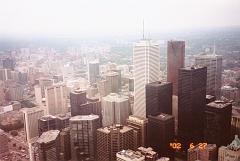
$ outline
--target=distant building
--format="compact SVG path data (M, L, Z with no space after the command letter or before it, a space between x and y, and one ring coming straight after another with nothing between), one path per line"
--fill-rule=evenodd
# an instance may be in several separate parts
M0 80L5 81L11 79L11 70L9 69L0 69Z
M71 116L70 113L65 113L67 114L60 114L56 115L56 121L57 129L59 130L69 127L69 120Z
M210 103L216 100L215 96L207 95L206 96L206 104Z
M55 116L49 115L44 115L46 116L42 116L38 121L38 129L39 135L40 137L42 133L50 130L57 130L57 120Z
M173 93L174 95L178 95L178 80L179 70L180 68L184 68L185 61L185 41L178 41L170 40L172 41L168 41L167 50L167 81L173 83Z
M161 113L172 114L172 83L168 82L154 82L146 85L146 118L149 115L155 116L160 114Z
M207 142L208 143L212 144L216 144L218 147L223 145L227 145L230 142L231 138L231 127L232 105L233 104L222 101L214 101L216 102L212 102L206 105L205 112L205 120L204 137Z
M218 161L239 161L240 159L240 140L236 134L234 141L233 139L232 143L227 146L221 146L218 151Z
M140 153L139 151L134 151L129 149L127 150L123 150L117 153L116 154L116 160L119 161L145 161L145 156Z
M209 144L205 145L198 145L192 148L188 149L188 161L194 161L198 160L203 161L216 161L217 159L217 146L214 144Z
M10 70L14 70L16 64L14 59L12 58L6 58L2 60L2 62L3 68L10 69Z
M127 96L121 95L114 93L112 93L107 96L102 98L102 107L103 121L102 119L103 126L109 126L115 124L125 124L128 117L130 113L129 100L129 99Z
M99 62L95 60L96 61L92 61L88 63L88 79L91 84L92 84L96 83L98 78L99 78L100 74L99 73Z
M132 115L131 117L130 115L126 122L127 126L133 128L134 134L134 149L138 149L137 148L142 146L144 147L146 146L147 136L147 129L148 119L135 116Z
M207 67L202 67L192 66L194 67L181 68L179 71L178 94L178 134L182 143L183 150L187 150L190 143L195 142L201 142L203 138L204 134L204 111L206 104L206 87L207 71Z
M46 106L47 110L47 114L52 115L60 114L64 113L63 114L68 112L67 103L67 89L66 85L62 84L59 84L55 85L48 87L45 88Z
M142 147L139 147L137 150L142 153L145 157L145 161L156 161L158 157L158 153L154 151L153 150L151 147L146 148Z
M46 132L45 132L37 139L36 143L38 148L39 160L42 161L59 161L60 157L60 136L59 138L60 131L58 130L51 130Z
M11 101L15 101L22 100L23 98L24 90L23 85L16 83L9 83L7 86L7 95L9 100Z
M107 80L103 79L101 80L99 80L97 84L99 93L100 94L100 98L107 96L109 93L110 95L110 87Z
M175 134L174 131L174 116L162 113L160 115L154 116L149 115L148 118L148 128L147 133L148 141L148 145L154 149L160 156L173 157L173 152L169 145L170 145L171 142L173 142Z
M105 74L105 78L107 82L107 85L110 87L108 88L110 93L118 93L120 88L119 83L119 74L117 72L109 71L109 72Z
M218 55L217 56L214 52L213 54L201 54L195 57L195 64L207 67L207 94L212 95L219 99L220 97L221 90L222 74L222 56Z
M78 90L76 90L70 93L70 99L71 111L71 115L74 116L79 115L78 109L80 105L85 104L87 103L86 92L84 91Z
M70 125L71 145L71 151L72 160L76 161L79 160L89 160L94 161L96 158L97 136L96 132L97 130L100 126L99 117L96 115L81 115L77 116L71 117L70 121Z
M8 138L6 134L4 134L4 131L0 129L0 144L1 142L0 151L0 160L4 158L2 157L8 155L10 151L9 152L8 142Z
M160 52L159 45L151 40L145 39L144 39L134 45L133 52L134 77L134 101L133 114L140 117L146 117L146 102L145 85L152 82L158 81L160 74Z
M116 153L124 149L132 149L133 147L133 142L134 138L133 133L133 129L129 127L125 126L121 126L115 125L117 126L113 126L101 128L100 127L97 131L97 160L100 161L111 161L116 160Z
M233 100L235 102L240 102L240 89L235 87L227 86L223 86L221 89L221 96L222 96L230 100Z

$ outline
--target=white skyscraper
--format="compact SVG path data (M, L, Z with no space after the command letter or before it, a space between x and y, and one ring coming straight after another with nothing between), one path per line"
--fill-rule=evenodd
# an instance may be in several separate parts
M137 116L144 117L146 117L146 111L145 92L145 85L152 82L159 81L158 80L160 76L160 52L159 45L151 40L147 40L145 39L135 44L135 45L133 49L133 55L134 75L134 103L133 114Z
M207 53L201 54L197 56L196 56L195 60L195 64L197 65L206 66L207 68L207 94L210 95L216 96L218 99L220 96L221 88L221 84L222 78L221 80L222 74L222 56L220 55L216 55L215 52L213 54L209 54Z
M103 126L109 126L113 124L125 124L126 120L129 116L130 112L129 102L129 98L127 96L121 95L115 93L111 93L105 97L102 98L102 113L103 117L102 122Z
M65 84L57 84L59 85L55 85L48 87L45 88L46 106L46 113L49 115L64 114L68 112L67 105L67 88Z

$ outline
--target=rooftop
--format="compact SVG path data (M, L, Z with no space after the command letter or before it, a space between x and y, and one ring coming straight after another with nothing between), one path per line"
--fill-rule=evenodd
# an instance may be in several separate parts
M216 108L223 108L229 106L231 103L220 100L215 100L217 101L211 102L208 104L206 105Z
M166 120L174 118L173 117L173 116L168 114L162 113L156 116L151 116L150 114L149 118L152 118L160 120Z
M100 117L97 115L92 114L90 115L78 115L70 118L70 121L84 121L82 120L86 121L98 119Z
M124 95L120 95L116 93L110 93L110 94L102 98L103 100L113 102L119 102L128 101L129 99L129 97Z
M127 159L131 159L131 161L143 161L145 160L145 156L140 153L141 152L130 150L123 150L117 153L117 157L118 157L125 160Z
M155 87L160 86L168 84L171 84L171 82L162 82L158 81L156 82L149 83L146 85L157 86Z
M48 143L52 141L56 140L60 132L59 130L52 130L42 133L42 135L38 138L36 142L40 144L44 143Z
M118 125L116 125L105 127L100 128L97 130L105 133L110 133L112 129L113 130L120 130L120 133L124 133L133 129L130 127L117 124Z

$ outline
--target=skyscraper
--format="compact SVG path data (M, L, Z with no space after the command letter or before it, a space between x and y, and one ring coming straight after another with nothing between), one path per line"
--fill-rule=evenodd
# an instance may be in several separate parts
M68 127L69 128L65 128L61 130L60 135L60 153L61 161L69 161L71 158L71 149L70 134L70 128Z
M133 55L134 75L134 102L133 113L134 115L142 117L146 117L146 104L145 85L148 83L154 82L159 80L160 74L160 52L159 45L151 40L144 39L137 43L135 45L133 49Z
M91 84L93 84L97 82L97 80L100 75L99 74L99 63L96 59L95 61L92 61L88 63L88 79Z
M222 56L218 55L217 56L214 52L213 54L203 54L196 56L195 60L195 64L197 65L206 66L207 68L207 94L215 96L216 98L220 98L221 87L222 77Z
M205 114L205 122L204 133L204 137L207 142L207 143L216 144L219 148L219 146L226 145L230 142L231 138L231 128L232 104L227 102L221 101L214 101L216 102L212 102L206 105Z
M188 161L194 161L198 160L203 161L210 161L208 160L215 161L217 158L217 146L214 144L209 144L202 146L203 144L202 145L198 145L192 148L188 149Z
M97 136L96 132L97 130L100 126L99 117L96 115L80 115L72 117L71 117L70 121L70 125L71 143L72 158L74 161L81 160L89 160L94 161L96 158L96 142Z
M74 116L78 115L78 109L80 105L85 104L87 103L86 92L84 91L78 90L76 90L70 93L70 99L71 111L71 115Z
M167 52L167 81L173 83L173 93L174 95L178 95L178 81L179 69L184 67L185 51L185 41L176 41L170 40L172 41L168 41Z
M137 148L142 146L144 147L146 146L147 134L147 127L148 119L143 117L143 118L135 116L131 115L133 116L129 116L129 118L127 120L127 126L133 128L134 134L134 149L138 149Z
M106 77L107 85L110 87L108 88L110 93L118 93L119 91L119 87L120 89L119 84L119 74L117 72L109 71L109 72L105 74L105 79Z
M46 132L45 132L38 138L36 142L38 147L39 159L41 161L59 161L60 155L60 140L59 135L60 131L58 130L51 130Z
M47 114L53 115L60 114L64 113L63 114L68 112L67 103L67 89L66 85L62 84L58 84L56 85L55 85L48 87L45 88L45 94L46 100Z
M127 150L123 150L117 153L116 156L116 161L145 161L145 156L140 153L139 151L134 151L129 149Z
M11 70L9 69L0 69L0 80L5 81L11 79Z
M49 115L44 115L46 116L42 116L38 121L38 127L39 135L40 137L42 133L50 130L56 130L57 128L57 120L55 116Z
M207 72L207 68L205 67L200 67L195 66L191 67L181 68L179 71L178 94L178 134L183 145L183 149L188 149L189 144L193 142L198 142L202 141L203 137L204 125L204 111L206 104L206 86Z
M155 82L151 83L148 83L146 86L146 116L150 115L155 116L161 113L172 114L172 83L168 82Z
M174 116L162 113L160 115L154 116L149 115L148 118L148 128L147 133L148 141L148 145L151 147L161 156L173 157L173 152L169 145L173 141L174 137Z
M132 149L133 147L133 129L129 127L125 126L118 125L114 126L111 126L97 129L97 160L100 161L111 161L116 160L116 153L124 149Z
M102 98L102 107L103 121L102 119L103 126L109 126L115 124L125 124L128 117L130 113L129 100L129 99L127 96L121 95L115 93L111 93L107 96Z

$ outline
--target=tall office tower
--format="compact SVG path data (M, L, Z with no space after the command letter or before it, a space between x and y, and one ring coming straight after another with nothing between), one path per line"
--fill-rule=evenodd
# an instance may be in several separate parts
M216 102L212 102L206 105L205 114L205 122L204 133L204 137L207 142L207 143L216 144L219 148L219 146L226 145L230 142L231 138L231 128L232 104L221 101L214 101Z
M24 89L23 85L16 83L12 82L12 83L7 85L7 93L9 100L14 101L22 100L23 99Z
M2 60L2 62L3 68L10 69L10 70L14 70L14 68L16 64L13 58L6 58Z
M173 152L169 146L172 141L173 141L174 137L174 116L162 113L160 115L154 116L149 115L148 120L148 137L148 145L151 147L161 156L173 157Z
M5 81L11 79L11 70L9 69L0 69L0 80Z
M145 84L157 81L158 81L160 74L160 52L159 45L150 40L148 40L144 39L137 43L135 45L133 49L133 55L134 75L134 101L133 114L137 116L144 117L146 117L146 105Z
M146 148L142 147L140 147L139 146L138 151L145 156L145 161L156 161L158 157L158 156L157 152L153 151L154 150L150 147Z
M112 93L107 96L102 98L102 112L103 118L102 123L104 127L107 126L109 126L115 124L124 124L126 123L126 119L129 117L130 111L129 103L129 99L127 96L121 95L114 93Z
M60 131L58 130L51 130L46 132L45 132L37 139L36 143L38 148L39 160L42 161L59 161L60 157L60 136L59 138Z
M110 90L108 91L111 93L118 93L119 91L119 87L120 89L119 84L119 74L116 72L111 71L107 73L106 72L105 77L107 82L107 86L108 85Z
M71 116L70 113L65 113L67 114L60 114L56 115L56 119L57 129L59 130L69 127L69 120Z
M29 146L29 149L30 161L34 160L33 151L34 151L31 144L32 144L35 138L39 136L38 133L38 119L40 119L44 114L44 109L39 107L35 107L31 108L24 108L20 110L23 112L24 123L24 127L26 136L26 140Z
M183 149L186 150L188 149L190 143L201 142L203 138L204 126L204 111L206 104L206 87L207 71L207 67L198 67L194 67L181 68L179 71L178 94L178 135L180 140L181 140Z
M93 161L96 160L96 142L97 137L96 132L97 130L100 126L99 117L96 115L79 115L70 118L70 123L71 145L71 149L72 159L77 161L78 160L89 160Z
M60 114L64 113L63 114L68 112L67 103L67 89L66 85L62 84L58 84L60 85L55 85L48 87L45 88L46 105L47 109L47 114L52 115Z
M71 110L71 114L72 116L76 116L77 114L75 113L78 113L78 109L80 105L87 103L86 92L84 91L78 90L76 90L70 93L70 100Z
M38 84L34 86L35 97L36 101L39 105L42 105L43 101L45 98L45 88L53 85L53 81L54 80L45 78L41 78L37 80L35 80L35 84Z
M38 132L40 137L42 133L50 130L56 130L57 128L57 120L55 116L49 115L44 115L46 116L42 116L38 121Z
M218 161L239 161L240 159L240 140L236 134L234 141L233 139L232 143L227 146L221 146L218 150Z
M97 84L99 93L100 93L100 98L107 96L109 93L110 95L110 87L107 80L103 79L104 80L100 80Z
M173 93L174 95L178 95L178 84L179 70L180 68L184 68L185 50L185 41L168 41L167 54L167 81L173 83Z
M26 134L26 140L29 141L34 138L39 136L38 133L38 121L43 115L44 117L44 109L39 107L35 107L31 108L26 108L22 109L24 121L24 127Z
M4 131L0 129L0 145L1 143L0 150L0 160L2 160L4 156L8 155L10 151L9 152L8 142L8 138L6 134L4 134Z
M123 150L117 153L116 156L116 161L145 161L145 156L140 153L141 152L135 151L129 149L127 150Z
M196 57L195 60L195 64L197 65L206 66L207 68L207 94L212 95L218 98L220 98L222 77L222 56L218 55L217 56L214 52L213 54L202 54Z
M137 148L142 146L145 147L146 145L147 129L148 120L145 118L143 118L135 116L131 115L133 116L129 116L129 117L126 122L127 122L127 126L132 128L134 132L134 149L138 149Z
M146 85L146 117L148 117L150 115L155 116L160 114L161 113L172 114L172 83L168 82L154 82Z
M214 144L209 144L205 145L201 144L203 145L198 145L192 148L188 149L188 153L187 156L188 154L187 160L190 161L194 161L198 160L203 161L213 161L217 160L217 146Z
M123 72L119 69L116 69L111 71L114 72L118 73L118 83L119 91L121 91L121 85L122 87L121 82L122 78L121 74L122 76L121 72Z
M89 62L88 65L88 79L90 83L91 84L92 84L96 83L98 78L99 78L100 74L99 73L99 62L95 60L96 61Z
M87 99L90 104L92 104L92 112L91 113L99 116L100 122L101 127L102 125L102 112L101 101L99 99L93 98L89 98Z
M67 161L71 159L71 150L70 135L70 128L68 127L69 128L65 128L61 130L60 135L60 156L62 161Z
M116 153L124 149L132 149L133 147L133 142L134 138L133 133L133 129L127 126L115 125L116 126L112 126L101 128L100 127L97 131L97 160L100 161L111 161L116 160Z

